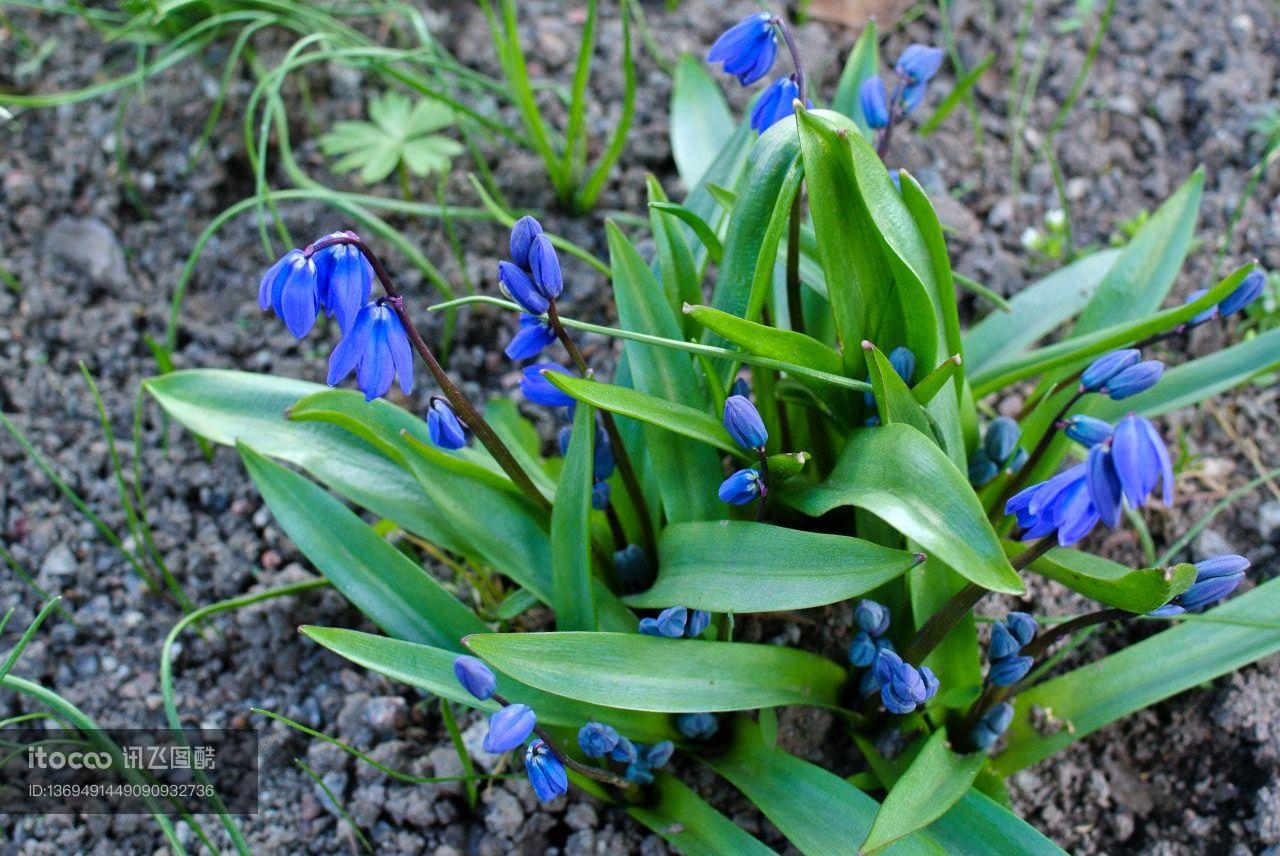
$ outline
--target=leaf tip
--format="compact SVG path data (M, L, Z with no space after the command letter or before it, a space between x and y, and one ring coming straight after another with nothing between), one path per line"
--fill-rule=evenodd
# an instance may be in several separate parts
M871 351L875 349L874 344L868 340L864 339L861 343L862 350Z

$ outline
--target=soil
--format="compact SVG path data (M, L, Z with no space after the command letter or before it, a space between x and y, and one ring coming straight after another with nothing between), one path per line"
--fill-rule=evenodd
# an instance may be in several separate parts
M239 126L252 79L241 73L209 147L195 147L221 73L225 48L160 73L145 86L65 107L26 111L0 127L0 262L21 284L0 294L0 408L113 532L126 531L104 437L78 365L96 378L128 469L135 397L155 366L143 336L161 336L174 284L202 227L253 190ZM211 725L255 725L262 735L261 812L242 823L254 852L356 852L360 845L333 803L292 760L302 758L380 853L666 853L666 845L621 813L577 794L540 807L523 779L487 786L474 813L457 785L401 785L334 748L248 713L249 706L271 709L367 750L386 765L423 775L461 773L433 700L353 667L297 635L300 623L370 628L336 593L324 591L239 609L181 637L175 685L181 717ZM1209 281L1219 240L1263 143L1250 124L1276 92L1280 15L1263 0L1211 4L1170 0L1120 6L1082 95L1055 141L1077 247L1103 245L1121 223L1158 204L1200 163L1208 168L1198 248L1175 287L1178 298ZM1076 853L1280 853L1280 657L1273 657L1110 727L1011 780L1018 811L1062 846ZM53 688L107 726L163 722L157 674L161 640L182 614L173 602L153 593L12 438L0 434L0 538L22 572L0 576L0 610L18 609L0 646L7 649L50 592L66 599L20 660L16 673ZM1085 58L1091 30L1061 32L1075 5L1057 2L1033 15L1021 68L1043 67L1022 136L1025 167L1013 185L1007 104L1021 2L948 3L957 49L969 67L993 52L997 60L975 87L982 146L962 108L927 139L902 133L890 158L921 177L949 227L956 269L1008 294L1051 266L1023 251L1019 235L1060 204L1039 147ZM205 457L189 434L165 427L149 404L142 419L140 472L158 549L190 598L200 605L306 578L312 573L262 505L232 450ZM176 367L229 367L320 380L331 332L297 343L253 301L258 277L269 261L251 215L234 219L209 242L182 310ZM1278 390L1251 386L1164 420L1197 458L1180 480L1178 506L1150 516L1157 545L1169 543L1228 492L1280 462ZM132 67L132 47L109 43L78 19L13 8L0 19L0 88L53 93L113 77ZM605 212L643 213L643 173L652 172L679 197L667 140L668 78L647 54L640 60L640 95L631 142L594 215L576 220L549 213L548 227L600 254ZM159 852L165 845L150 818L46 816L0 820L0 853ZM1280 494L1274 484L1237 501L1195 541L1192 559L1230 550L1252 558L1254 582L1277 574ZM516 376L499 352L512 326L493 312L464 314L451 365L473 399L511 392ZM687 0L672 12L653 2L644 7L664 60L702 51L724 27L756 9L753 3ZM313 140L328 123L362 113L360 76L332 68L315 72L294 132L302 164L329 182ZM578 19L543 0L521 4L522 34L538 75L565 82L571 75ZM1249 202L1225 257L1280 266L1280 209L1272 174ZM427 17L448 48L467 64L497 75L483 19L471 5L457 4ZM538 161L526 152L492 143L489 150L498 181L513 204L550 210L553 200ZM621 86L617 11L605 9L590 125L598 134L616 122ZM491 293L506 234L496 224L462 222L458 226L469 272ZM800 43L827 93L855 33L814 22L799 28ZM827 763L838 739L828 718L802 710L784 716L782 734L796 750ZM439 222L409 219L395 222L453 282L461 276ZM568 261L572 314L608 319L599 277ZM689 773L737 821L780 850L787 844L748 804ZM300 240L345 226L320 205L289 204L282 210ZM939 14L931 9L890 33L883 51L892 58L910 41L940 42ZM1048 584L1020 604L1037 612L1072 612L1082 604ZM1167 349L1171 361L1218 349L1226 339L1215 327ZM1111 556L1140 562L1137 538L1128 530L1100 544ZM1143 630L1097 635L1081 656L1100 656ZM400 280L414 304L430 299L420 277L409 271ZM455 204L474 204L460 167L447 189ZM0 696L0 718L32 709L25 700ZM289 43L265 39L261 56L274 65ZM925 116L950 89L945 78L933 88ZM822 619L847 626L848 609L833 607ZM484 726L473 718L462 723L473 746ZM422 413L429 388L403 403ZM725 83L736 110L749 94ZM966 297L967 312L989 308ZM409 269L389 252L392 270Z

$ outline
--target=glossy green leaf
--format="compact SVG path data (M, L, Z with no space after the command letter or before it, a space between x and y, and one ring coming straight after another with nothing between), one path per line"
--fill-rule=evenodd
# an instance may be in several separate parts
M749 613L808 608L833 603L863 594L904 573L919 561L916 555L854 538L810 532L745 521L723 521L711 523L690 523L667 526L659 542L659 576L652 589L626 599L633 606L660 608L676 604L717 612ZM743 568L745 557L749 557L749 568Z
M718 448L747 460L755 459L735 442L719 420L705 412L674 401L645 394L623 386L618 386L557 373L548 373L547 378L552 384L578 400L619 415L626 416Z
M888 844L926 827L944 814L969 791L986 758L984 753L957 755L946 742L946 731L939 730L929 737L920 751L887 795L859 851L869 854L880 850Z
M1280 579L1274 579L1207 612L1096 661L1020 693L1015 702L1016 713L1009 732L1008 749L993 760L997 772L1006 776L1033 764L1118 719L1280 651ZM1034 725L1031 714L1035 708L1052 713L1051 728Z
M375 623L398 638L459 650L461 637L488 629L484 623L431 575L373 531L371 527L322 488L301 475L275 463L241 442L238 447L247 471L282 529L321 573L333 583L334 587Z
M687 856L769 856L775 852L760 842L708 804L676 777L666 773L658 773L650 791L653 799L645 805L628 807L627 812Z
M768 645L654 637L633 633L536 633L475 635L463 640L468 648L498 669L531 686L579 700L655 712L729 711L792 704L835 707L847 673L833 661L801 650Z
M1195 568L1183 563L1169 568L1149 568L1135 570L1093 554L1067 548L1055 548L1029 565L1030 570L1056 581L1085 596L1107 605L1140 614L1156 609L1187 589L1195 581ZM1006 551L1012 556L1024 550L1026 545L1006 543Z
M910 173L900 170L899 179L902 200L911 216L928 253L933 275L932 291L942 326L942 339L946 346L941 351L962 356L963 343L950 258L941 222L924 189Z
M719 264L723 253L723 246L718 236L704 220L684 205L670 202L650 202L650 210L676 217L691 229L705 250L711 262Z
M487 711L498 710L497 702L476 700L457 682L452 665L457 655L455 651L393 639L348 629L302 626L300 632L324 647L357 664L390 678L452 701ZM511 700L534 707L541 723L577 730L588 718L607 722L635 740L654 742L668 739L679 740L670 717L579 702L524 685L505 675L498 674L497 691Z
M722 93L721 87L698 58L685 54L679 58L672 83L670 114L670 138L672 154L679 175L686 188L697 188L734 132L736 123Z
M714 491L724 476L714 451L684 437L645 425L646 444L658 483L666 516L672 522L723 518L727 512ZM614 294L622 327L680 340L682 334L675 313L663 301L660 287L639 253L614 224L608 223L607 228L613 276ZM695 408L705 405L705 393L687 355L627 341L624 346L635 388L650 395L687 404Z
M925 411L913 395L911 390L898 374L884 354L870 342L862 342L862 348L870 355L867 361L880 420L883 425L897 424L908 425L941 446L942 442Z
M842 370L841 357L834 349L806 335L750 321L707 306L686 305L683 311L710 331L715 333L732 344L750 353L796 364L831 374L840 374Z
M1066 856L1066 852L1043 834L1011 811L977 790L971 788L951 809L928 828L927 835L947 856L990 856L994 854L1007 854L1011 856ZM980 784L991 773L988 769L977 779Z
M862 83L880 73L879 64L878 35L875 20L871 18L866 24L855 43L844 66L831 102L831 109L850 117L856 124L863 136L870 139L873 133L866 121L861 106L860 94Z
M842 506L856 506L875 514L970 581L994 591L1021 593L1024 587L1009 562L967 479L935 444L919 432L905 425L886 425L879 428L855 430L828 479L818 486L792 489L791 484L784 485L781 492L788 502L813 517Z
M596 624L590 531L590 513L592 509L593 463L596 411L591 405L580 404L575 410L572 430L551 518L552 596L557 628L563 630L596 630Z
M926 405L935 397L948 382L954 378L959 379L961 374L962 360L960 356L956 355L944 361L921 380L911 390L912 395L919 404Z
M646 179L650 203L650 228L656 249L656 256L653 268L655 274L660 280L669 305L675 313L679 313L682 306L689 301L700 301L702 295L699 275L686 236L686 230L681 227L679 222L667 216L653 205L667 202L666 194L654 176L648 175ZM683 331L688 334L688 323L677 314L677 318L681 320Z

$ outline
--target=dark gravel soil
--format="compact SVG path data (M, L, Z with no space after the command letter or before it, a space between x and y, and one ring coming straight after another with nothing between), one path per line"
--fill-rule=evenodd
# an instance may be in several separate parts
M21 291L0 290L0 408L110 527L125 531L107 448L78 363L98 380L116 435L131 438L135 397L154 366L143 336L160 336L182 263L205 223L253 190L238 125L251 80L240 77L213 144L187 165L218 84L223 55L213 53L165 72L139 92L23 114L0 128L0 264L19 278ZM250 705L274 710L371 751L383 763L421 775L460 773L433 701L346 664L295 634L300 623L361 627L361 617L329 591L238 610L182 637L175 687L182 717L211 725L257 725L262 737L261 813L243 822L255 853L356 851L350 827L292 760L300 757L318 773L380 853L662 853L666 845L619 813L576 795L540 808L523 780L486 787L473 814L455 784L402 786L337 750L249 714ZM1208 169L1200 233L1206 238L1176 287L1179 297L1207 282L1220 236L1260 149L1249 122L1276 92L1280 16L1263 0L1214 4L1170 0L1121 4L1087 86L1056 142L1078 246L1103 244L1121 222L1159 203L1200 163ZM1261 853L1280 844L1280 658L1275 657L1118 723L1011 781L1020 811L1074 853ZM0 577L0 609L18 608L0 647L8 647L47 593L63 593L65 610L46 625L15 671L51 687L109 726L163 723L157 675L161 641L182 613L152 592L8 435L0 435L0 538L31 583L10 572ZM1025 169L1012 187L1007 103L1020 2L950 3L958 49L970 66L992 51L998 60L977 85L981 148L962 109L928 139L898 137L892 157L922 178L951 228L956 269L1008 294L1034 278L1042 266L1021 250L1019 235L1059 204L1040 145L1084 58L1090 32L1059 32L1074 5L1062 2L1035 14L1021 68L1043 68L1022 137ZM262 506L233 451L220 449L210 461L181 429L166 437L151 405L141 426L141 473L158 549L192 600L201 605L307 577L311 571ZM231 221L209 244L185 304L175 359L178 367L231 367L321 380L329 333L297 343L253 302L258 275L268 262L251 216ZM1229 491L1280 462L1278 390L1251 387L1165 421L1199 460L1180 480L1178 508L1151 514L1154 537L1167 544ZM0 87L51 93L112 77L130 68L132 54L73 19L6 10L30 44L0 20ZM0 820L0 853L155 852L164 844L148 817L49 817ZM642 213L645 171L679 192L666 140L667 77L645 56L636 123L626 155L602 201L602 209ZM1230 550L1251 556L1259 579L1276 574L1280 495L1274 484L1238 501L1195 541L1192 558ZM463 318L453 365L474 398L513 386L510 363L495 356L511 325L477 311ZM658 45L667 59L700 49L754 5L686 0L675 13L645 5ZM325 123L361 112L360 79L344 69L320 70L308 82L312 113L296 119L300 161L317 176L326 175L312 141ZM571 73L577 26L554 2L522 3L523 35L540 73L565 82ZM1280 217L1274 176L1260 184L1227 256L1280 266ZM461 60L496 74L481 16L458 4L427 19ZM536 159L494 145L494 171L515 204L548 207L551 196ZM611 128L618 111L618 21L607 11L592 127ZM854 34L814 23L801 29L802 46L829 88ZM505 236L496 225L461 223L467 265L488 292ZM832 762L826 718L801 713L784 717L784 734L798 751ZM460 275L438 221L396 222L452 280ZM571 264L572 313L608 318L598 276ZM297 236L317 236L341 225L330 210L291 204L284 211ZM888 37L890 58L911 40L938 41L940 19L932 9ZM734 818L778 848L786 843L739 797L715 795ZM601 215L577 221L551 216L552 229L601 252ZM1081 604L1048 585L1023 605L1066 613ZM1226 337L1215 329L1168 350L1172 360L1220 347ZM1104 545L1111 554L1138 561L1137 539L1126 531ZM408 273L401 284L419 307L427 298L419 277ZM1096 657L1119 643L1115 634L1096 637L1084 653ZM31 709L25 700L0 696L0 718ZM472 198L459 170L449 189L460 205ZM477 753L483 722L462 723ZM42 43L53 47L42 63L24 63ZM421 413L428 387L407 404ZM287 43L262 50L274 63Z

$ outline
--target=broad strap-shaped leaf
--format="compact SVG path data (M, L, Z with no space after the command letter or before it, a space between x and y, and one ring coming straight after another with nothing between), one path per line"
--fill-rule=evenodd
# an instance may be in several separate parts
M899 779L893 784L873 822L871 829L859 849L864 853L877 852L887 845L928 826L943 815L969 791L986 758L985 754L977 752L958 756L947 743L945 730L938 730L931 735Z
M881 351L869 342L862 342L862 348L869 355L867 362L881 424L901 424L910 426L940 446L943 442L925 410L917 401L911 390L897 373L888 359Z
M697 188L721 151L733 136L736 124L719 85L699 59L685 53L680 57L674 75L671 92L670 137L672 154L681 180L687 188Z
M912 175L903 170L899 174L899 184L903 201L914 221L920 236L924 243L931 263L934 278L933 291L942 324L942 338L946 345L946 351L963 357L963 341L961 332L952 271L942 225L934 208L923 188Z
M955 378L958 382L961 378L962 358L958 355L954 355L935 368L912 388L911 392L916 401L923 406L927 406L948 382Z
M380 627L399 638L461 651L461 637L488 629L485 624L426 571L386 541L354 513L314 482L276 463L241 443L238 448L249 474L283 530L321 573L353 604Z
M593 461L596 421L596 410L589 405L580 404L575 410L569 445L567 449L551 520L552 597L557 627L562 630L595 630L597 626L595 610L590 521L593 485Z
M905 424L855 430L830 476L820 485L804 488L783 487L780 494L793 506L814 517L841 506L855 506L872 512L973 583L995 591L1018 593L1024 590L1020 579L1013 569L966 478L933 442Z
M854 538L805 531L745 521L673 524L664 529L659 544L659 574L655 585L647 591L626 599L633 606L661 608L674 604L717 612L747 613L810 608L860 596L903 574L920 560L917 555Z
M749 353L800 365L819 371L839 375L842 371L841 358L838 352L819 341L803 334L750 321L707 306L687 305L682 310L708 330ZM797 376L797 380L805 380L805 376Z
M682 228L679 221L667 215L654 205L669 204L668 198L654 175L646 175L650 206L650 228L657 251L653 266L654 273L660 280L669 305L677 314L685 302L701 300L701 279L686 237L686 230ZM689 322L678 315L683 331L688 334Z
M776 853L709 805L674 775L658 772L651 789L654 799L645 805L628 807L627 812L687 856L723 856L728 853L737 856L769 856Z
M1106 657L1020 693L1015 702L1015 716L1009 732L1009 747L993 761L996 772L1006 776L1033 764L1118 719L1280 651L1280 579L1274 579L1222 605ZM1037 709L1051 716L1047 726L1033 723L1032 711Z
M645 711L685 712L743 710L792 704L835 707L846 673L837 663L807 652L780 646L655 637L636 633L534 633L474 635L463 641L471 651L516 680L544 690L578 700Z
M1196 573L1193 565L1181 564L1168 568L1148 568L1135 570L1093 554L1067 548L1055 548L1028 566L1030 570L1064 585L1079 593L1109 606L1140 614L1156 609L1187 589L1195 580ZM1006 542L1006 552L1011 556L1025 550L1025 545Z
M487 711L495 711L499 707L494 701L478 701L457 682L452 665L457 653L451 650L399 640L348 629L302 626L300 632L320 645L357 664L387 677L449 700ZM679 739L671 717L579 702L522 684L505 675L498 674L497 691L514 702L526 704L535 709L541 723L575 730L590 718L607 722L632 739L648 742Z

